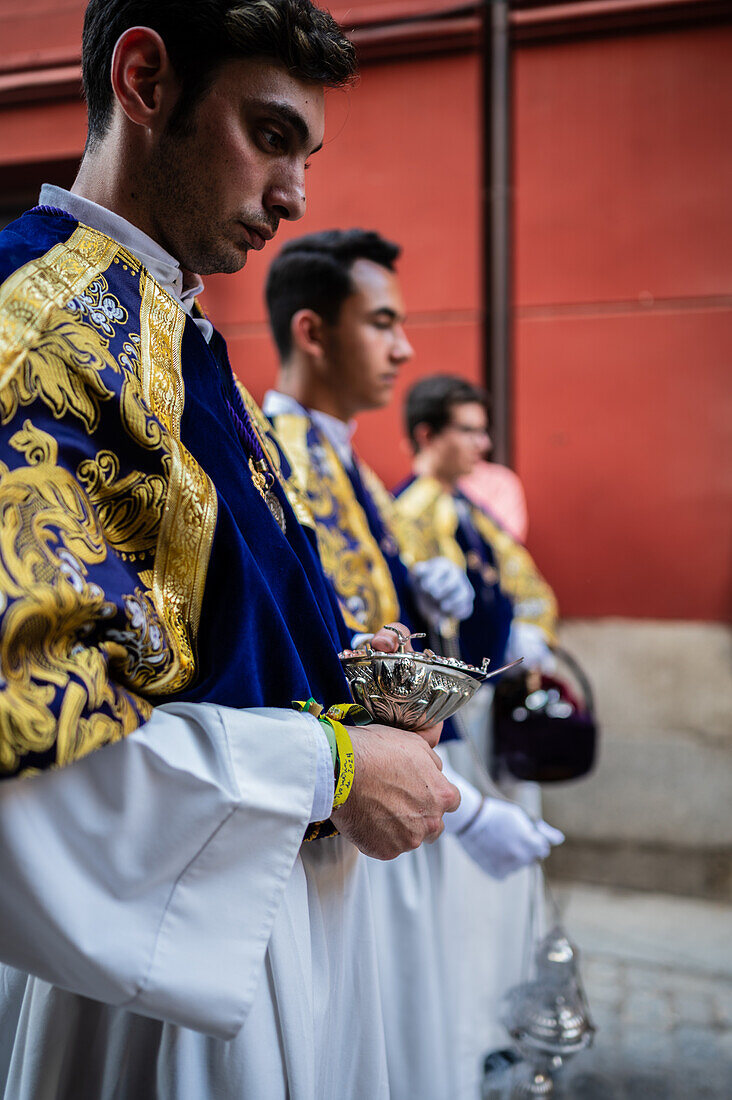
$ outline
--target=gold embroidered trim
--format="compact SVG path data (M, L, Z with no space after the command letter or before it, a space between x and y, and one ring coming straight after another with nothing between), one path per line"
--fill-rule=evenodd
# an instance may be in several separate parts
M355 495L352 485L336 453L326 438L321 435L320 442L324 452L329 474L327 478L315 478L307 445L308 420L303 416L283 414L275 418L275 431L300 482L307 487L309 504L315 520L319 551L323 567L337 592L346 623L354 630L376 631L384 623L399 619L399 603L389 567L369 527L367 518ZM364 607L360 617L353 609L356 601ZM350 549L347 544L347 536L357 549Z
M72 299L108 268L119 248L115 241L83 226L78 226L67 240L56 245L42 256L18 269L0 286L0 390L4 388L22 363L29 348L38 341L52 312Z
M170 629L177 656L170 671L154 685L156 691L171 692L189 681L195 669L195 638L199 623L207 572L217 518L217 496L212 482L179 439L185 397L181 363L181 347L186 314L144 270L141 275L141 318L140 377L144 400L169 432L163 441L170 451L170 476L156 550L152 589L156 609Z

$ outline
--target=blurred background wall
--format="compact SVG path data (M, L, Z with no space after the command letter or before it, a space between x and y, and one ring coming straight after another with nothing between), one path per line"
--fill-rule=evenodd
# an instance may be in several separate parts
M595 679L605 736L600 767L589 781L546 793L547 817L567 830L569 841L553 858L556 874L732 899L732 820L727 808L732 772L731 673L732 417L732 5L722 0L584 0L480 5L452 0L359 0L332 8L359 45L363 72L355 89L329 94L326 146L312 161L306 221L281 230L281 238L331 226L371 226L405 246L401 268L417 361L404 372L398 395L419 376L442 370L491 381L487 301L492 243L487 216L492 197L487 168L490 119L491 17L500 7L508 20L510 163L507 221L509 248L509 403L497 426L526 489L530 514L529 547L557 592L565 620L562 635ZM83 147L86 117L79 93L79 46L84 0L0 0L0 218L6 221L34 201L42 180L70 184ZM204 304L229 341L234 367L258 399L274 378L275 361L264 321L262 283L271 252L265 251L236 276L209 278ZM396 407L363 417L357 439L360 451L390 485L407 473L409 459Z

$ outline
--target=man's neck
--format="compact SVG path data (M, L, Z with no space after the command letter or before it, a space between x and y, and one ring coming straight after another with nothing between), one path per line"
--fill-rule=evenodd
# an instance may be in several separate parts
M423 451L416 454L412 462L413 473L418 477L423 476L432 478L440 484L444 491L452 495L457 487L457 479L446 476L443 472L439 470L429 454Z
M141 209L136 197L134 181L130 180L129 175L124 174L121 167L122 157L112 162L106 151L106 142L104 147L97 152L85 153L75 180L71 188L71 192L104 207L138 228L154 240L156 239L150 220Z
M134 174L122 169L122 164L127 162L123 156L112 160L107 152L108 144L106 139L102 149L93 153L85 153L75 180L71 188L71 193L86 199L110 211L141 231L171 256L171 251L159 228L156 219L141 200L142 188L136 185ZM180 264L184 289L199 284L200 280L198 274L188 271L176 257L172 257Z
M309 378L294 370L282 370L279 375L276 388L280 392L295 399L303 407L310 410L322 412L346 423L350 421L357 412L348 410L330 388L318 384L317 380Z

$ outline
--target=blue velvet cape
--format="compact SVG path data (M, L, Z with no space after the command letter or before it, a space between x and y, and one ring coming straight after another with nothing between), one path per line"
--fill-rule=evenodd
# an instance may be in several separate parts
M242 707L268 705L290 707L291 700L312 695L327 704L350 698L336 653L348 637L332 590L322 571L284 460L255 406L234 387L223 340L216 333L209 347L195 324L125 248L60 211L36 207L0 233L0 539L0 776L66 763L137 728L159 703L185 699ZM263 497L270 483L287 520L284 536ZM266 475L251 468L249 459L267 455Z

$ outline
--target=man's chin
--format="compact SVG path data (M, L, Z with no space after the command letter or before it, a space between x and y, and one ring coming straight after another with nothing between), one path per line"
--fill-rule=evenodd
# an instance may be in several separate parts
M211 254L202 259L198 266L192 269L203 277L214 274L233 274L242 269L247 263L249 251L248 247L231 246Z
M394 382L382 384L377 395L375 395L371 408L375 410L385 408L391 404L393 398L395 386Z

